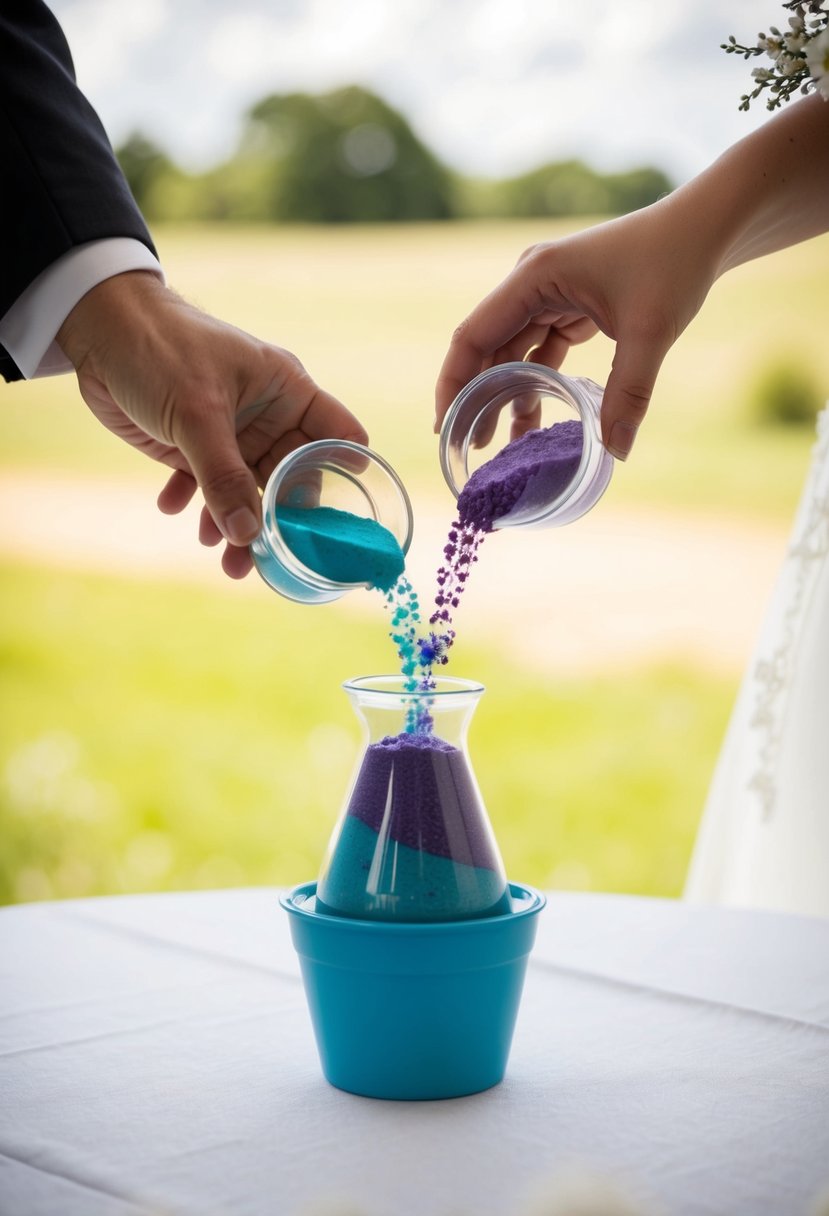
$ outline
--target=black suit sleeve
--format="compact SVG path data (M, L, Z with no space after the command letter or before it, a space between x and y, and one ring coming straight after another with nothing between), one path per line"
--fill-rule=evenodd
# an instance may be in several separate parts
M121 171L99 118L76 84L70 50L59 24L42 0L3 0L0 10L0 317L4 314L39 273L72 248L85 242L112 237L132 237L156 252L145 223ZM18 369L0 346L0 373L7 379L21 378Z

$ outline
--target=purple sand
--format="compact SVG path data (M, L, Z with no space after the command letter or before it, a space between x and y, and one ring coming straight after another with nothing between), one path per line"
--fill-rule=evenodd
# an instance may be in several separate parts
M583 426L579 420L568 420L544 429L530 431L510 443L471 475L458 498L458 514L450 528L444 552L445 563L438 569L435 607L429 621L433 631L417 640L419 669L422 673L421 687L427 688L433 685L432 667L447 664L455 633L452 622L484 537L493 530L497 521L517 507L541 507L555 500L572 480L580 464L583 445Z
M488 820L464 752L436 736L428 697L406 715L404 732L368 745L354 783L339 837L318 890L318 908L337 914L418 920L485 915L509 909L509 897ZM391 613L390 635L398 651L405 688L413 691L434 689L433 667L446 664L455 636L452 621L484 536L516 505L541 507L557 498L578 469L582 450L582 423L568 422L528 433L512 443L474 473L458 498L458 516L450 528L428 633L422 634L418 597L404 572L386 593L386 604Z
M541 508L555 500L572 480L580 464L583 446L583 426L579 420L568 420L543 429L530 431L510 443L473 473L458 497L458 515L450 527L444 551L444 561L436 574L437 590L427 633L422 633L418 597L404 573L385 597L392 615L390 633L398 653L402 673L410 690L434 688L433 668L447 664L455 636L453 619L485 535L494 530L497 521L517 508ZM430 734L432 723L427 710L406 723L410 732Z
M510 443L471 475L458 498L458 517L465 527L486 533L491 532L498 521L519 505L541 507L557 498L571 481L580 463L583 445L583 429L580 420L568 420L544 429L530 431Z
M499 865L475 782L462 751L433 735L403 733L370 745L367 749L349 801L347 815L354 816L378 833L382 829L392 839L413 849L468 865L498 871Z
M488 914L510 902L488 820L464 752L435 736L428 696L405 717L405 731L368 746L351 793L340 835L318 892L319 907L342 914L421 919ZM427 691L435 687L434 666L447 664L455 636L452 621L482 541L498 520L519 504L540 507L554 500L571 481L580 463L583 439L581 422L569 422L523 435L475 472L458 498L458 517L451 525L437 577L437 589L429 633L422 633L419 600L404 572L385 596L391 615L390 635L396 646L406 689Z

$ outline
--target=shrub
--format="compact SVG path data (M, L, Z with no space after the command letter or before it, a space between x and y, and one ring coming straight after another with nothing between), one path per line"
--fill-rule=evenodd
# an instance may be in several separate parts
M813 426L817 414L823 403L821 392L814 374L801 360L792 355L769 364L756 381L751 396L752 415L759 424L793 427Z

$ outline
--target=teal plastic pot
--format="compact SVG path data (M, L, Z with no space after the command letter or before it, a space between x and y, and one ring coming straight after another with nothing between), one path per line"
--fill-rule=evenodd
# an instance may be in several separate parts
M498 915L463 921L405 923L355 919L317 912L315 905L316 883L311 881L282 896L280 902L289 914L293 942L298 954L323 1072L330 1084L352 1093L383 1099L441 1099L473 1094L500 1083L506 1068L528 960L535 939L538 914L546 903L544 896L530 887L510 883L512 911Z

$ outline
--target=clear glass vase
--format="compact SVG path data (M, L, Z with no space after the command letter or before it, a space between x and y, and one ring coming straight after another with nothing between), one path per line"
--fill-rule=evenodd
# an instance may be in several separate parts
M492 916L510 911L510 897L503 864L468 756L467 733L471 717L484 689L480 684L461 679L436 677L433 688L412 691L403 676L379 676L354 679L343 685L364 728L364 747L340 818L335 829L317 886L316 904L318 911L349 917L408 922L430 922Z

